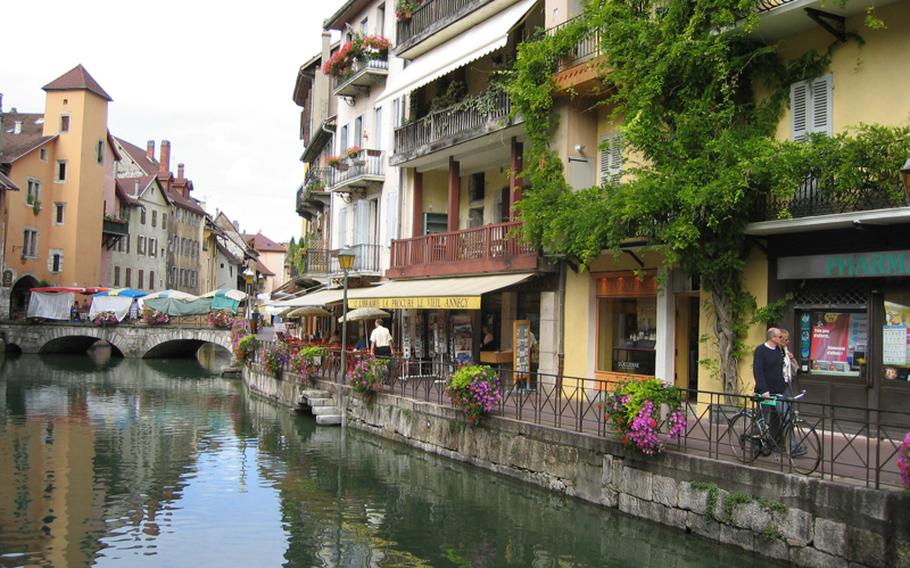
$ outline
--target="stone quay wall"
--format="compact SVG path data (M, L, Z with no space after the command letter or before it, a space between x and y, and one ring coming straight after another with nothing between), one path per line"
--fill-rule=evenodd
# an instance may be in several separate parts
M833 568L862 567L910 567L910 496L896 491L876 490L670 452L648 459L616 441L493 416L485 417L479 426L470 426L460 411L452 408L383 394L368 403L352 394L347 386L320 382L319 388L333 393L336 402L346 399L346 425L429 452L467 463L634 516L653 520L722 544L731 545L799 566ZM300 403L299 392L283 384L300 382L291 373L278 380L254 367L247 367L243 377L254 391L293 408Z

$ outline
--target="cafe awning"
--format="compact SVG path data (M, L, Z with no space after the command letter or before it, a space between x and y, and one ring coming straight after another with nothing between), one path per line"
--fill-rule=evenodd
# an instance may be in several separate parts
M275 307L285 308L294 307L321 307L341 301L343 296L343 289L325 289L314 292L286 301L273 302L271 305Z
M513 285L532 277L534 273L517 273L467 277L392 281L374 288L359 289L349 292L348 304L349 308L373 308L388 309L479 310L481 306L481 295Z

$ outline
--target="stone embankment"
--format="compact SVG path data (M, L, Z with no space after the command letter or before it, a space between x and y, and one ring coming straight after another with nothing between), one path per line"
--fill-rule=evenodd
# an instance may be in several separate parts
M830 568L867 567L910 567L910 497L895 491L877 490L670 452L653 458L641 457L616 441L492 416L484 419L480 426L470 426L456 409L384 394L369 403L352 396L345 386L321 382L320 389L333 393L336 402L346 399L347 425L430 452L542 486L551 490L678 528L698 536L801 566ZM282 379L266 377L255 368L247 368L243 376L252 389L281 403L296 407L300 398L281 396L296 379L289 374Z

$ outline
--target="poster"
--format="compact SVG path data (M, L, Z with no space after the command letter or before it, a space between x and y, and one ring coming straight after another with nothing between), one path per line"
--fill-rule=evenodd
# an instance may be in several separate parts
M401 343L402 359L411 359L411 339L412 335L411 330L411 314L407 312L402 312L401 317Z
M813 314L815 320L812 326L812 338L810 356L814 370L837 372L845 372L849 370L847 359L850 315L845 313L827 312L818 312Z
M470 363L472 359L472 328L469 316L460 315L452 318L453 326L453 356L456 364L461 365Z
M422 359L426 356L425 351L424 339L425 335L424 330L424 316L422 312L417 312L414 318L414 325L415 329L413 342L414 348L414 357L418 359Z
M513 323L513 367L516 381L525 379L530 372L531 368L531 341L530 320L515 320Z

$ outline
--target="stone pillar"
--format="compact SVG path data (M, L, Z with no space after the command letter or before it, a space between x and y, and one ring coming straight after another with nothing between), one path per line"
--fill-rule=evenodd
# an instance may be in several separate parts
M539 351L539 372L546 375L554 376L541 379L549 383L554 380L558 370L558 360L557 356L559 341L558 335L559 331L559 297L557 292L553 291L541 292L540 304Z
M418 237L423 236L424 232L423 221L423 206L422 202L423 194L423 178L422 173L417 171L415 167L413 174L413 188L412 237Z
M675 287L674 283L676 272L671 270L663 280L663 284L659 286L657 293L657 300L656 343L655 347L656 351L655 374L658 378L671 383L675 382L675 330L676 324L675 301Z
M460 163L450 156L449 160L448 181L448 231L453 232L459 230L460 189Z
M522 195L522 189L519 177L523 167L523 162L522 157L523 147L522 143L517 142L516 137L511 137L511 154L510 167L511 171L510 180L509 205L509 219L515 220L515 203L521 199Z

